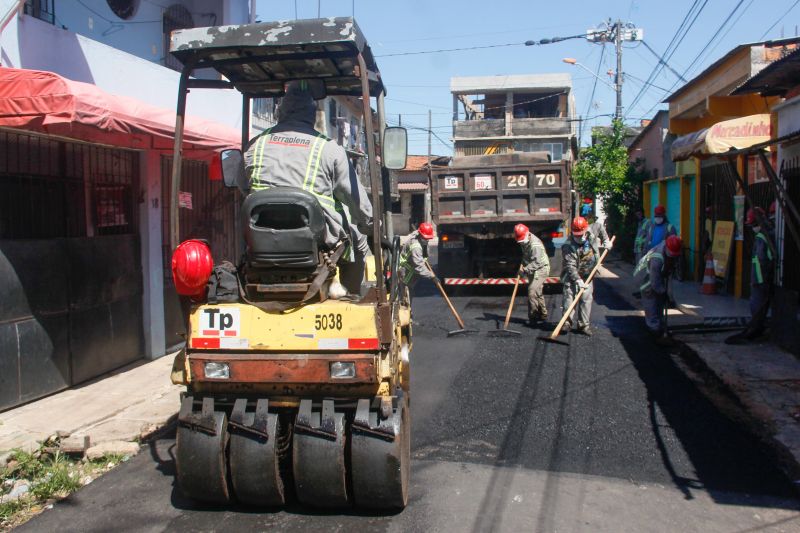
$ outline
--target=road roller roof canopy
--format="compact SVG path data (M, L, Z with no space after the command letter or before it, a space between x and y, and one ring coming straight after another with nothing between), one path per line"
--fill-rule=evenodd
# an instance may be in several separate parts
M324 81L327 95L362 96L357 57L361 53L367 66L371 97L385 90L374 58L365 38L352 17L297 20L176 30L171 34L170 52L185 65L191 65L193 69L212 68L224 76L241 92L254 97L278 97L283 95L285 82L301 79L319 79Z

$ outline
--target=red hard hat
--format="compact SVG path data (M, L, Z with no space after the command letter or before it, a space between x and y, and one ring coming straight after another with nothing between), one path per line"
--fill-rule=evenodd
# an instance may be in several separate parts
M202 293L207 283L213 268L213 261L210 249L205 242L193 239L182 242L175 250L172 257L172 272L177 294L185 296L196 296Z
M777 204L775 200L770 204L769 209L769 216L771 217L775 216L776 212Z
M765 213L763 209L759 207L755 207L748 210L745 218L745 224L748 225L759 224L761 220L765 219Z
M421 222L418 229L420 234L425 240L430 240L434 238L434 233L433 228L431 224L426 222Z
M516 242L521 242L527 239L529 233L529 229L526 225L522 224L517 224L514 228L514 233Z
M666 210L664 206L660 205L659 205L655 207L654 212L655 216L665 216L666 214Z
M584 234L588 228L588 224L585 218L581 217L575 217L572 223L572 233L579 236Z
M680 256L682 253L682 249L683 245L682 240L679 236L675 235L670 235L665 242L667 255L674 257Z

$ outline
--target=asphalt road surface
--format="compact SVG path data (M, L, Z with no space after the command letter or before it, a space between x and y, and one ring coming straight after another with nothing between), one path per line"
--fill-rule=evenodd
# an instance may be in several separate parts
M502 321L509 294L473 295L454 298L467 323L483 332L474 336L447 338L446 332L456 326L440 296L422 284L414 301L414 347L412 355L412 478L410 504L401 514L377 515L352 512L323 513L293 505L279 510L203 507L186 500L174 486L173 434L155 442L136 457L21 527L20 531L335 531L544 531L704 531L800 531L800 506L793 488L770 457L740 425L723 416L680 369L675 356L651 344L635 311L598 279L595 289L594 336L568 335L569 347L536 340L544 332L524 326L524 299L516 307L511 326L523 334L508 339L487 336ZM561 296L548 296L550 310L560 307Z

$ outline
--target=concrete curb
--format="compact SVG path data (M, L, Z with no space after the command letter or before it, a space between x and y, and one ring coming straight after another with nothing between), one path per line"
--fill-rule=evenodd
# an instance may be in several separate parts
M128 366L87 384L72 388L0 414L0 452L18 448L31 452L39 447L39 443L59 432L79 439L88 436L92 446L115 441L144 441L168 426L180 407L180 393L183 388L172 384L169 377L173 358L170 354L161 358Z

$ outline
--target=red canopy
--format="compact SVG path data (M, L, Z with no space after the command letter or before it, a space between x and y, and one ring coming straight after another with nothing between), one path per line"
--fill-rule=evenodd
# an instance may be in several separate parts
M171 152L173 148L175 124L175 112L150 105L129 97L108 94L92 84L72 81L50 72L7 68L0 68L0 126L18 128L125 148L158 150ZM183 149L185 157L206 158L223 149L238 147L241 141L241 133L227 126L187 115L185 127Z

